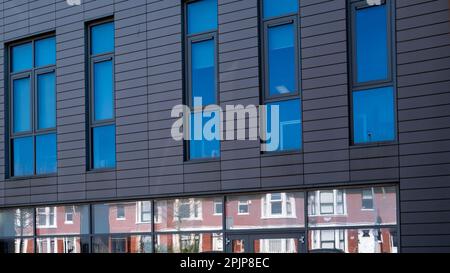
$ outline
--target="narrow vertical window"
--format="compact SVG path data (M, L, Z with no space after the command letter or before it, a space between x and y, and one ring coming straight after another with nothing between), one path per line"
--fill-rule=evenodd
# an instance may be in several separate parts
M351 19L352 33L351 46L352 50L351 59L351 87L353 143L357 144L392 141L396 139L395 118L395 90L392 72L393 68L392 61L392 42L390 0L388 1L381 1L379 5L368 5L366 1L361 1L351 4Z
M298 0L264 0L262 1L263 19L262 25L263 45L264 81L264 102L267 106L265 133L270 137L266 142L271 151L291 151L300 150L302 145L302 127L300 77L298 22ZM279 108L278 119L271 113Z
M186 54L187 63L186 68L186 84L188 103L192 110L191 117L191 139L187 146L188 154L187 159L200 159L215 158L220 156L220 140L213 136L207 136L203 134L203 129L208 122L212 122L219 117L217 111L207 112L203 112L205 106L218 104L217 95L217 41L217 0L196 0L192 1L188 1L185 6L186 12L186 20L187 24L185 32L187 53ZM221 128L212 127L212 132L217 133Z
M88 30L89 32L89 73L90 85L89 95L90 101L89 105L90 121L90 169L114 168L116 163L115 123L114 82L114 23L110 21L102 21L90 25Z
M57 169L56 112L56 83L55 76L56 54L56 40L54 36L37 38L18 44L11 44L10 49L9 85L10 89L10 160L10 176L29 176L56 173Z

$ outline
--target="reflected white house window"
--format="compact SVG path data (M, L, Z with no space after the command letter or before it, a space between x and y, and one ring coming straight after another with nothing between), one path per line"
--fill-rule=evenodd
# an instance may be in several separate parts
M263 206L262 207L262 217L265 218L296 218L295 205L295 196L291 193L268 193L263 196L262 201Z
M273 239L260 239L259 242L259 253L297 253L297 249L296 243L294 238L277 238Z
M188 199L177 199L175 202L175 215L174 220L201 220L202 218L202 204L201 200L198 200L194 198L190 198Z
M150 223L151 221L151 201L138 201L136 204L137 209L136 211L137 215L136 220L137 218L137 223Z
M249 214L249 210L250 200L243 199L238 201L238 215L247 215Z
M37 227L40 228L55 228L57 227L56 220L57 215L56 212L56 207L41 207L36 209L37 221Z
M310 216L319 215L341 215L346 214L346 207L345 194L346 196L345 190L333 189L335 190L325 190L310 192L308 195L308 213Z

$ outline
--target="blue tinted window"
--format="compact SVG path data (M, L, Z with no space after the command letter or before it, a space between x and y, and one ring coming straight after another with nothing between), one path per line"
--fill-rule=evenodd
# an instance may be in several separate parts
M298 0L264 0L264 4L263 8L264 12L264 18L275 17L298 12Z
M18 176L33 175L34 171L33 146L33 138L31 135L30 137L16 138L13 141L13 170L14 176Z
M187 14L188 34L192 34L204 32L217 29L217 0L198 0L187 5Z
M289 24L268 28L268 40L269 44L268 49L269 94L272 95L292 93L296 92L296 76L294 40L294 24Z
M31 101L30 82L30 78L25 78L21 79L13 80L13 130L15 133L29 131L31 130Z
M353 92L353 106L354 142L358 143L384 141L389 141L394 140L395 136L394 119L394 102L393 87L385 87L361 91Z
M114 108L113 85L113 80L112 61L105 61L105 62L94 63L94 116L95 120L101 120L110 119L114 116L113 112Z
M57 169L57 161L56 138L56 134L52 134L40 135L36 136L36 173L38 174L55 173Z
M115 145L116 147L115 140L115 125L110 125L106 126L97 127L93 128L93 168L111 168L115 166L115 156L116 150Z
M215 118L216 113L213 113L211 117L202 116L202 113L191 113L191 137L189 149L190 155L190 159L214 158L220 156L220 141L215 139L210 138L210 141L205 137L203 133L205 124L211 119ZM213 130L220 130L217 128L213 128Z
M37 67L55 64L56 62L56 48L55 37L51 37L51 38L42 39L35 42L35 66Z
M212 104L216 103L215 71L214 52L215 45L214 44L214 40L209 40L205 41L193 43L192 44L192 99L195 97L202 97L202 105Z
M52 128L56 127L56 108L55 85L55 77L54 73L48 73L44 74L38 75L37 80L37 101L38 119L37 117L38 125L38 129L45 129Z
M111 22L102 24L96 25L91 28L91 54L94 55L104 53L112 52L114 49L114 24Z
M360 83L370 81L387 79L388 75L388 57L387 34L387 10L386 5L381 5L368 8L360 9L356 11L356 50L357 82Z
M25 44L19 45L12 47L12 72L16 72L31 69L33 65L32 62L32 45L31 43L27 43Z
M297 150L301 148L302 139L301 110L300 99L293 99L295 100L279 101L281 102L269 103L267 105L267 132L271 134L271 139L267 140L267 144L272 145L276 147L276 143L279 142L278 149L273 149L276 151L280 151ZM276 124L276 120L271 121L272 117L271 113L273 105L279 105L279 121L278 126L279 135L278 139L277 136L272 128L272 123Z

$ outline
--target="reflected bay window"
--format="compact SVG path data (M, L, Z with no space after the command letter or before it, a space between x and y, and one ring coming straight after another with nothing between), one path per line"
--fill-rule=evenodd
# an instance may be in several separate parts
M187 24L185 31L187 55L186 56L186 77L187 103L191 109L190 136L192 137L187 146L188 154L185 158L192 159L199 159L216 158L220 156L220 140L214 136L207 136L203 134L203 126L213 119L220 118L217 111L207 112L201 113L207 105L218 105L217 85L217 0L195 0L186 2L185 9ZM215 133L219 132L220 128L213 128Z
M296 217L295 208L295 199L293 193L270 193L264 195L262 199L263 204L262 208L263 212L262 214L264 218L288 217Z
M90 169L114 168L116 163L115 132L115 119L114 108L115 110L114 95L114 23L110 21L102 22L89 25L89 48L88 52L89 66L89 97L90 101L89 106L89 123L90 127L89 131L90 137Z
M361 1L351 4L351 16L352 38L351 47L352 51L351 58L352 90L351 94L352 112L353 144L394 141L396 137L396 125L395 108L396 90L394 86L392 51L391 10L392 0L380 1L380 5L368 5L366 1Z
M56 40L54 36L45 36L10 46L10 57L9 76L10 98L9 109L10 123L10 176L29 176L56 173L57 169L56 126L56 81L55 76L56 54Z
M298 13L298 0L284 0L280 1L270 0L264 0L263 3L263 49L264 71L264 102L267 106L266 120L265 127L267 151L291 151L300 150L302 145L302 127L300 78L299 74L300 68L299 56ZM279 118L277 124L275 116L272 115L273 106L279 107ZM279 128L272 128L272 118ZM277 138L277 130L279 134Z

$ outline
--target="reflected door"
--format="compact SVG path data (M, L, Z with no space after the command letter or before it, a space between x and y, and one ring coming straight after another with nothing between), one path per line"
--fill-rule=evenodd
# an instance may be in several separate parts
M280 234L276 233L274 234L235 234L227 236L227 252L234 253L305 253L305 238L303 233L292 233Z

